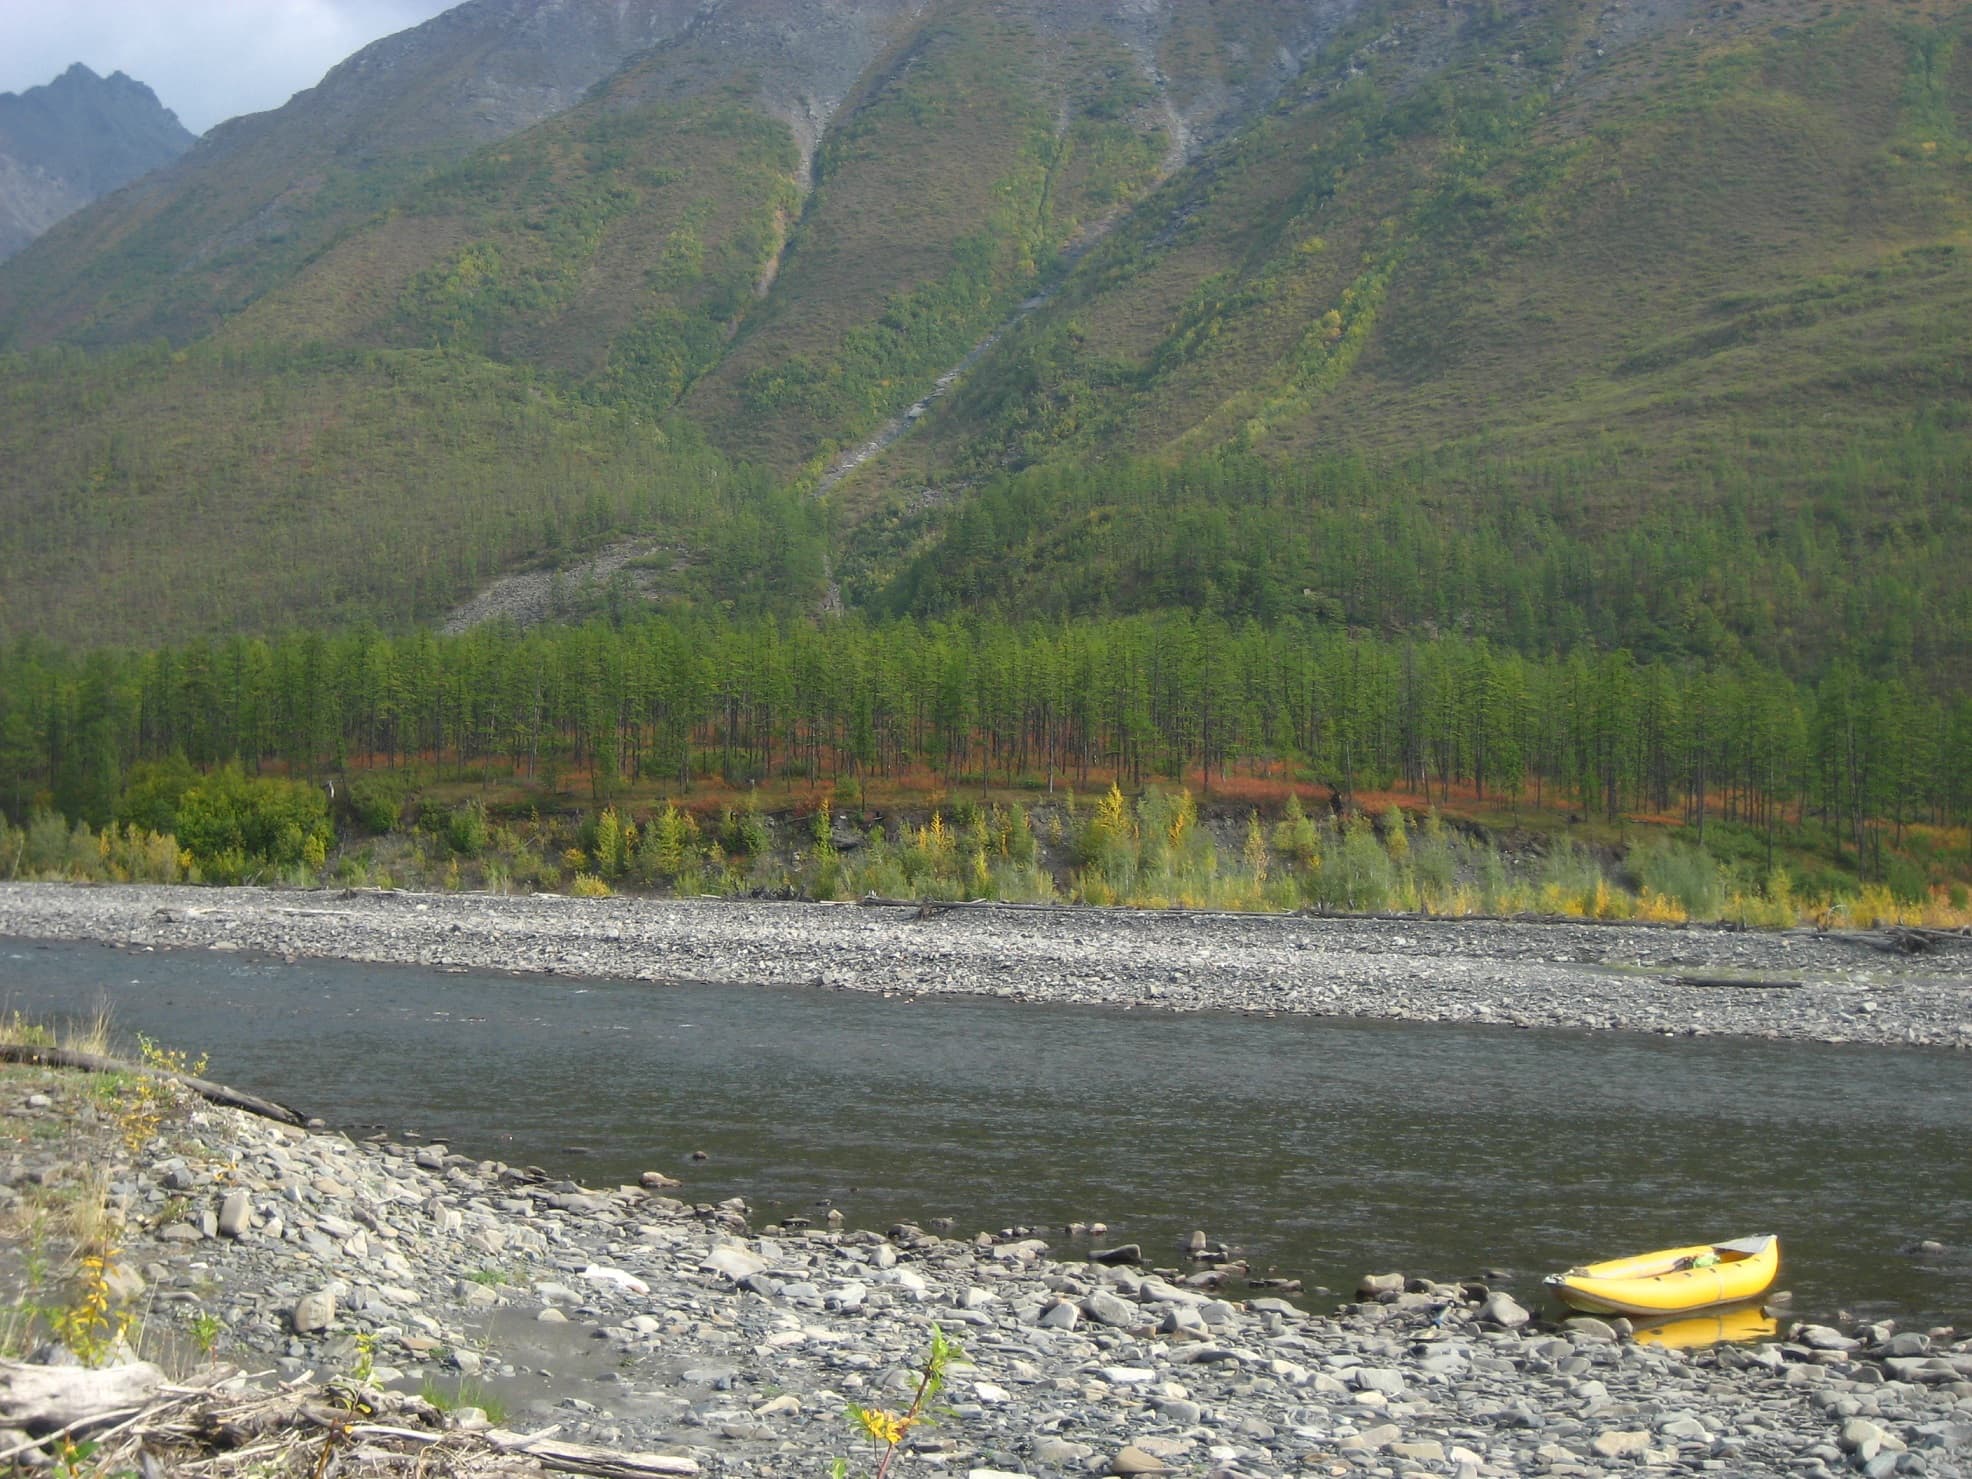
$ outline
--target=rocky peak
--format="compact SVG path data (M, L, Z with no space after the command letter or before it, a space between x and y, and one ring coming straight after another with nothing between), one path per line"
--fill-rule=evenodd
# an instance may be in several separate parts
M191 147L194 137L146 85L119 71L104 79L78 61L51 82L19 93L0 94L0 258L11 254L61 218L139 176L173 161Z

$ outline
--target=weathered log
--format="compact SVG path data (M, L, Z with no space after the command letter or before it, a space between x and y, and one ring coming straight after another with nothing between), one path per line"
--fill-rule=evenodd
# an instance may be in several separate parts
M0 1062L22 1063L100 1073L115 1072L139 1074L180 1084L211 1102L238 1109L286 1124L298 1126L306 1124L306 1117L285 1105L186 1073L126 1062L107 1056L51 1046L0 1043Z
M1742 989L1804 989L1804 981L1791 979L1769 979L1728 976L1688 975L1675 975L1668 978L1670 984L1699 988Z
M690 1476L699 1474L699 1466L693 1459L643 1452L619 1450L558 1440L544 1434L532 1436L493 1427L480 1436L500 1452L523 1454L551 1470L599 1476L603 1479L647 1479L651 1476Z
M163 1386L164 1373L148 1361L100 1369L36 1365L0 1360L0 1427L16 1427L38 1437L61 1431L77 1432L96 1422L113 1420L143 1408Z
M1892 953L1911 954L1926 953L1943 947L1972 945L1972 931L1908 926L1891 926L1880 932L1861 936L1865 942L1880 950Z

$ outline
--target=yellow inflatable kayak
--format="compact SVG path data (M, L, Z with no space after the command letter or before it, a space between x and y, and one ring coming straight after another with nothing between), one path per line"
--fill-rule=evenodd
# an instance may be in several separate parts
M1698 1310L1755 1298L1771 1285L1778 1271L1779 1249L1777 1236L1762 1235L1729 1242L1668 1249L1576 1268L1546 1277L1546 1285L1559 1299L1575 1308L1589 1313L1654 1316Z

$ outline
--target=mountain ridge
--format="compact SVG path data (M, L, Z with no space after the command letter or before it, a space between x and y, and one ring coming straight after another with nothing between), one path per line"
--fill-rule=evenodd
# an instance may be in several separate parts
M0 261L9 257L64 218L145 173L171 163L196 141L148 86L118 71L103 79L78 61L49 83L0 96Z
M1972 624L1946 552L1969 531L1948 470L1967 465L1972 302L1971 6L1697 2L1140 0L1094 9L1057 0L723 0L720 4L476 1L350 60L283 110L226 125L189 157L0 269L0 322L12 351L0 430L22 453L0 503L66 524L0 532L1 631L212 630L358 612L387 626L437 617L499 573L630 540L655 552L634 585L659 603L826 610L832 581L854 605L948 617L976 602L1061 615L1193 604L1239 619L1313 612L1430 632L1451 621L1519 643L1594 639L1775 660L1796 632L1834 651L1868 614L1920 632L1890 660L1940 664ZM1442 567L1512 583L1497 551L1518 538L1555 566L1556 621L1481 595L1453 608L1402 582L1364 585L1323 555L1342 519L1383 519L1412 559L1431 520L1466 547ZM198 560L132 593L88 572L140 564L143 534L170 522L234 560L245 515L270 522L286 576L179 610L168 591ZM1629 594L1638 529L1709 553L1666 557L1667 595ZM314 575L301 536L321 503L350 533ZM705 493L640 500L625 480L717 475ZM230 425L260 377L272 420L248 438ZM552 458L485 483L489 446ZM415 580L389 567L411 530L429 563ZM536 54L565 22L579 41L549 63ZM1609 619L1597 590L1621 585L1626 616ZM1104 468L1167 490L1141 497Z

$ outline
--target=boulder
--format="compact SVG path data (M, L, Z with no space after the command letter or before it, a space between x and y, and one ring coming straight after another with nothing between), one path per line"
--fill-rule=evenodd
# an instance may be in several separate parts
M330 1290L322 1289L305 1294L296 1302L291 1313L291 1322L296 1334L308 1334L327 1330L333 1327L336 1317L336 1303L334 1294Z
M1522 1328L1532 1319L1531 1314L1510 1295L1502 1291L1493 1291L1486 1296L1476 1316L1479 1322L1510 1330Z

